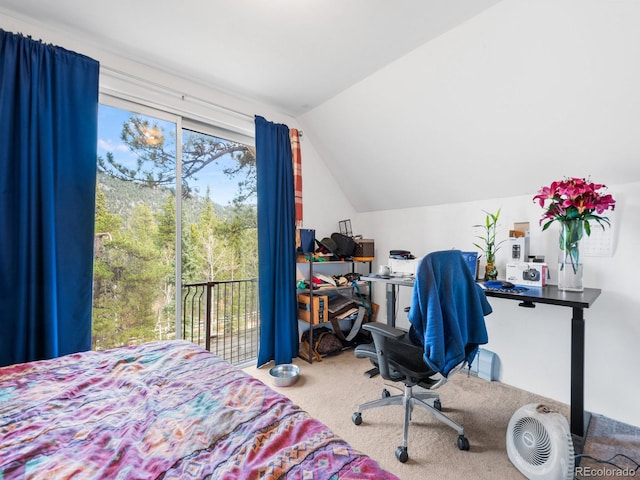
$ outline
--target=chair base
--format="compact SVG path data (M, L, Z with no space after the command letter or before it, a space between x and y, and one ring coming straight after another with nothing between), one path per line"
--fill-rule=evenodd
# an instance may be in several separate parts
M422 407L433 416L440 421L455 430L458 434L457 444L459 449L464 450L469 450L469 445L468 441L464 435L464 430L462 426L449 418L440 411L440 399L438 394L433 392L413 392L414 385L405 385L404 393L400 395L383 396L382 398L364 403L360 405L352 417L353 422L357 425L361 424L362 420L361 415L362 411L392 405L404 405L405 416L403 428L403 436L402 445L397 448L396 453L396 457L403 463L408 460L407 448L408 442L408 431L412 413L414 406L418 405ZM425 400L432 400L433 406Z

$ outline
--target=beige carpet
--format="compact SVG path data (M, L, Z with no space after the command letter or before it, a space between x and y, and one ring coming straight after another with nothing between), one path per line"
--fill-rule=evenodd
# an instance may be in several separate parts
M395 457L396 447L401 444L403 413L402 406L363 411L363 423L359 426L352 424L351 417L358 404L380 397L384 382L379 376L370 379L363 373L371 367L368 360L355 359L352 351L345 352L312 365L300 359L293 361L301 368L301 377L294 386L283 388L272 387L287 396L309 413L323 422L357 449L377 460L381 466L404 480L422 479L457 480L461 478L486 479L520 479L525 477L508 460L505 444L506 429L511 416L521 406L530 403L544 403L553 407L568 417L568 406L518 389L463 374L454 375L448 384L439 389L444 413L463 425L471 446L469 451L460 451L456 445L457 433L449 427L437 421L422 409L415 409L409 433L409 461L403 465ZM247 367L245 371L272 386L267 368Z

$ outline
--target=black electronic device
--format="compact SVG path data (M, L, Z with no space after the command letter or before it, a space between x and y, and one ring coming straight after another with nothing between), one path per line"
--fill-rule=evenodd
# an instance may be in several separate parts
M396 259L408 260L409 259L415 259L415 256L410 253L412 252L405 250L390 250L389 254L389 258Z

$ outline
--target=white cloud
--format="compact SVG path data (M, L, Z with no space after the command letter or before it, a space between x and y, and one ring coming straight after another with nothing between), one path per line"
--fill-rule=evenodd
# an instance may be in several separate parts
M127 146L121 143L114 145L113 140L108 140L98 139L98 147L103 150L111 152L111 151L115 151L128 152L129 150Z

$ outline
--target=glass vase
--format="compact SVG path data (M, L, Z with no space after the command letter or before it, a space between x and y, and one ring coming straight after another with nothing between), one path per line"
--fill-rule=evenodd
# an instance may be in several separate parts
M581 292L584 290L582 281L583 273L583 265L580 253L580 241L584 233L583 222L580 220L570 220L561 223L559 242L558 271L558 290L568 291Z
M497 269L493 261L492 262L488 262L486 263L484 280L488 281L491 280L496 280L498 275Z

